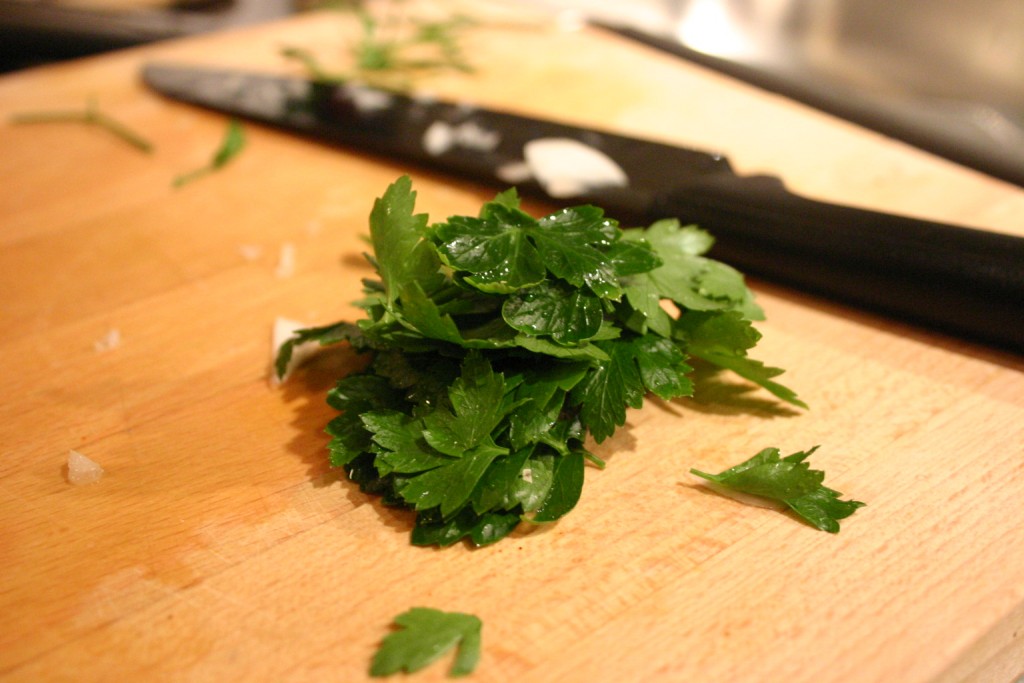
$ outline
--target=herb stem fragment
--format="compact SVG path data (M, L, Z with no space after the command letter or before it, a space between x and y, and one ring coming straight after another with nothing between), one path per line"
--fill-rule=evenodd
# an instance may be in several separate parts
M195 170L178 176L173 182L174 187L180 187L221 168L237 155L244 147L246 142L244 129L239 121L235 119L230 119L223 141L211 160L207 165Z
M84 110L63 110L28 112L13 115L9 120L13 124L74 123L80 123L90 125L95 125L108 131L132 146L145 153L151 153L155 147L151 142L119 121L101 111L91 98Z

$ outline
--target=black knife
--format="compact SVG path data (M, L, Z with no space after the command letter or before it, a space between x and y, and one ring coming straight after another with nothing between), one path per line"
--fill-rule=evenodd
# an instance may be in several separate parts
M144 68L144 82L168 97L281 128L333 144L350 147L456 174L474 181L506 187L560 204L594 203L625 225L638 225L669 216L704 227L717 238L712 255L754 275L965 338L1020 352L1024 351L1024 238L815 201L788 192L779 180L764 176L738 177L724 156L614 134L419 96L380 90L357 84L342 84L261 74L157 64Z

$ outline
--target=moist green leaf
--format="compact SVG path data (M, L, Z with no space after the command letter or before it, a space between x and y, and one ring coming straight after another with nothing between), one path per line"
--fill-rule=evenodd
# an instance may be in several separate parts
M548 339L524 334L515 336L515 345L533 353L565 360L578 360L583 361L587 360L598 361L607 360L607 354L596 345L592 343L575 346L564 346Z
M445 520L437 513L433 511L421 512L417 517L416 523L411 534L411 541L413 545L424 546L435 545L443 547L451 545L466 537L477 547L497 542L513 531L521 521L520 514L508 512L489 512L477 515L471 508L465 508L449 520Z
M563 282L552 281L518 292L507 299L502 309L502 315L509 326L528 335L539 336L550 336L558 343L568 345L576 344L596 336L602 327L603 315L603 306L600 299L590 292L572 287Z
M825 475L823 471L811 469L805 461L818 447L814 447L806 452L796 452L782 459L778 448L766 448L745 462L714 475L691 469L691 473L729 489L782 502L815 527L833 533L839 532L838 520L848 517L865 503L852 500L845 501L839 500L839 493L822 485Z
M432 233L438 252L449 266L469 274L466 279L484 291L506 293L534 286L544 281L546 271L577 288L586 287L599 297L616 298L621 294L619 278L642 271L645 267L658 263L657 258L643 242L616 247L620 232L615 222L605 217L602 210L589 206L569 208L537 220L507 202L491 202L482 210L480 218L452 217L445 223L433 226Z
M520 508L525 512L532 512L542 504L551 490L556 456L548 455L533 455L530 448L526 448L507 457L497 459L484 475L473 494L472 508L478 516L490 511L499 510L513 511Z
M693 390L692 382L686 375L693 370L685 362L686 357L673 341L651 335L637 337L632 343L641 379L645 388L665 400L691 395Z
M381 198L376 200L370 215L370 232L378 271L385 290L387 302L393 303L402 289L415 282L423 292L431 292L443 279L440 270L440 262L430 243L423 239L427 220L426 214L414 214L416 194L412 189L411 180L408 176L403 176L390 185Z
M680 316L674 325L674 336L682 341L687 353L735 373L761 386L779 398L794 405L807 408L806 404L790 389L771 379L783 373L782 369L765 366L762 362L747 357L747 350L753 347L761 336L739 312L709 312L691 311Z
M649 277L627 277L624 282L624 294L627 302L634 312L638 314L635 320L631 319L627 321L630 327L642 335L649 331L664 337L671 337L673 320L662 307L662 295L656 282Z
M608 258L607 251L620 236L617 224L604 216L603 210L591 205L564 209L538 221L539 229L533 235L538 248L545 256L545 264L552 274L567 281L577 287L587 286L597 295L607 298L617 298L621 293L615 261ZM631 267L627 267L622 275L633 272Z
M436 660L453 647L457 647L456 658L449 672L449 676L462 676L471 673L475 668L480 656L482 622L474 615L452 612L443 612L432 608L415 607L395 618L394 622L400 629L385 637L372 661L369 675L377 677L388 676L401 671L412 673L421 669Z
M548 455L534 455L528 459L516 478L511 482L511 502L519 504L524 512L529 513L535 511L547 500L554 485L555 465L561 458Z
M494 373L489 362L480 353L471 353L465 358L460 376L456 378L448 392L451 410L443 406L423 417L424 433L427 441L440 452L460 458L467 451L484 442L503 419L509 408L505 401L506 388L503 375Z
M326 429L327 433L333 437L328 446L332 466L339 467L347 465L356 458L371 449L372 435L363 422L362 415L371 411L397 409L404 405L401 394L390 386L385 378L368 374L357 374L342 378L328 394L327 403L342 413L331 420Z
M755 302L740 273L726 264L700 256L712 243L706 232L692 226L682 228L677 220L657 222L644 232L644 237L664 264L637 278L646 280L661 297L670 299L686 310L702 311L709 310L736 311L749 320L763 320L763 312Z
M800 497L786 500L786 504L800 516L818 529L832 533L837 533L841 530L838 521L852 515L858 508L863 507L864 503L853 500L839 500L840 493L829 488L822 486Z
M537 523L553 522L566 514L574 508L580 497L584 480L584 457L582 452L577 451L558 458L554 468L552 485L547 497L530 520Z
M492 201L484 205L481 210L481 216L487 216L491 206L495 204L500 205L508 209L519 209L521 205L517 190L513 187L498 193Z
M376 446L374 452L378 454L375 465L382 476L394 472L405 474L417 473L443 466L452 462L451 458L431 447L424 437L423 421L395 410L377 410L363 413L360 417L366 430L372 434L372 441Z
M543 442L564 453L567 447L565 443L554 443L549 436L561 417L566 403L567 393L586 376L589 366L582 363L562 363L550 362L549 368L542 372L536 371L526 372L516 392L516 398L522 404L512 412L509 421L509 438L513 448L519 449L531 444Z
M532 448L524 448L508 455L495 459L482 477L472 495L471 503L473 511L478 515L498 509L507 510L514 509L516 502L513 497L514 482L521 478L521 474L531 453Z
M471 273L466 279L482 291L508 293L521 288L536 285L544 280L546 271L541 256L528 238L526 227L536 223L533 219L521 211L498 204L489 213L488 218L451 217L448 222L434 228L434 238L440 240L438 251L446 263L455 269Z
M691 394L692 384L685 374L692 369L685 364L685 357L673 342L649 335L641 337L632 336L596 344L609 358L601 363L570 393L573 405L579 405L581 418L598 443L612 435L616 428L625 423L627 407L638 408L642 406L644 395L648 389L667 399Z
M418 510L438 508L444 518L448 518L465 504L479 481L496 457L506 454L508 450L489 443L483 443L446 465L432 469L406 481L398 488L399 495L408 503Z
M402 324L428 339L439 340L461 345L465 343L460 330L451 316L442 314L437 306L427 295L418 281L413 280L403 283L399 288L401 302L400 312Z

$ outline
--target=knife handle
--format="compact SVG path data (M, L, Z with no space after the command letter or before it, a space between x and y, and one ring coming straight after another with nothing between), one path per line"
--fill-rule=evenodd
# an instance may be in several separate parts
M657 211L706 228L717 240L710 254L747 272L910 322L1017 352L1024 352L1024 238L814 201L792 194L775 178L718 174L695 178L660 200Z

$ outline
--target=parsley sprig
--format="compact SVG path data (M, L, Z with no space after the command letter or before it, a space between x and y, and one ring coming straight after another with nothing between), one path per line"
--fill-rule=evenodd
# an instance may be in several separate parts
M759 337L751 322L763 315L737 271L704 255L712 239L700 229L665 220L645 229L624 231L595 206L575 206L538 219L523 212L513 189L500 194L475 216L455 216L434 225L415 211L415 195L408 177L401 177L375 203L369 219L376 279L364 281L364 320L301 330L279 350L277 373L283 376L295 344L315 341L325 345L345 341L371 357L365 370L342 378L329 393L327 402L341 413L328 424L330 460L366 491L381 495L386 503L416 510L413 543L445 546L466 538L476 545L494 543L522 523L551 523L572 510L581 495L586 460L601 462L584 447L589 437L600 444L625 423L627 408L639 408L649 392L665 400L692 395L690 357L736 372L788 402L803 405L792 391L772 380L782 371L747 357Z
M395 617L394 624L400 628L384 638L371 663L370 674L375 677L384 677L400 672L413 673L427 666L453 647L457 648L455 659L449 672L450 677L464 676L473 672L480 657L482 621L474 615L454 612L445 612L431 608L415 607Z
M424 19L401 12L378 17L360 4L341 4L338 9L352 11L358 19L360 27L359 38L346 46L352 65L345 71L336 71L326 66L318 55L309 49L298 46L287 46L281 50L281 55L302 65L313 79L326 82L359 81L382 87L407 90L412 79L426 74L449 70L467 73L474 70L462 51L461 32L476 25L476 21L467 16L458 14L439 20Z
M692 469L691 473L731 490L781 502L814 527L832 533L838 533L840 529L839 520L848 517L865 504L855 500L839 500L840 493L823 485L825 472L811 469L806 459L819 447L815 446L807 451L800 451L781 458L779 448L766 448L750 459L715 475Z

